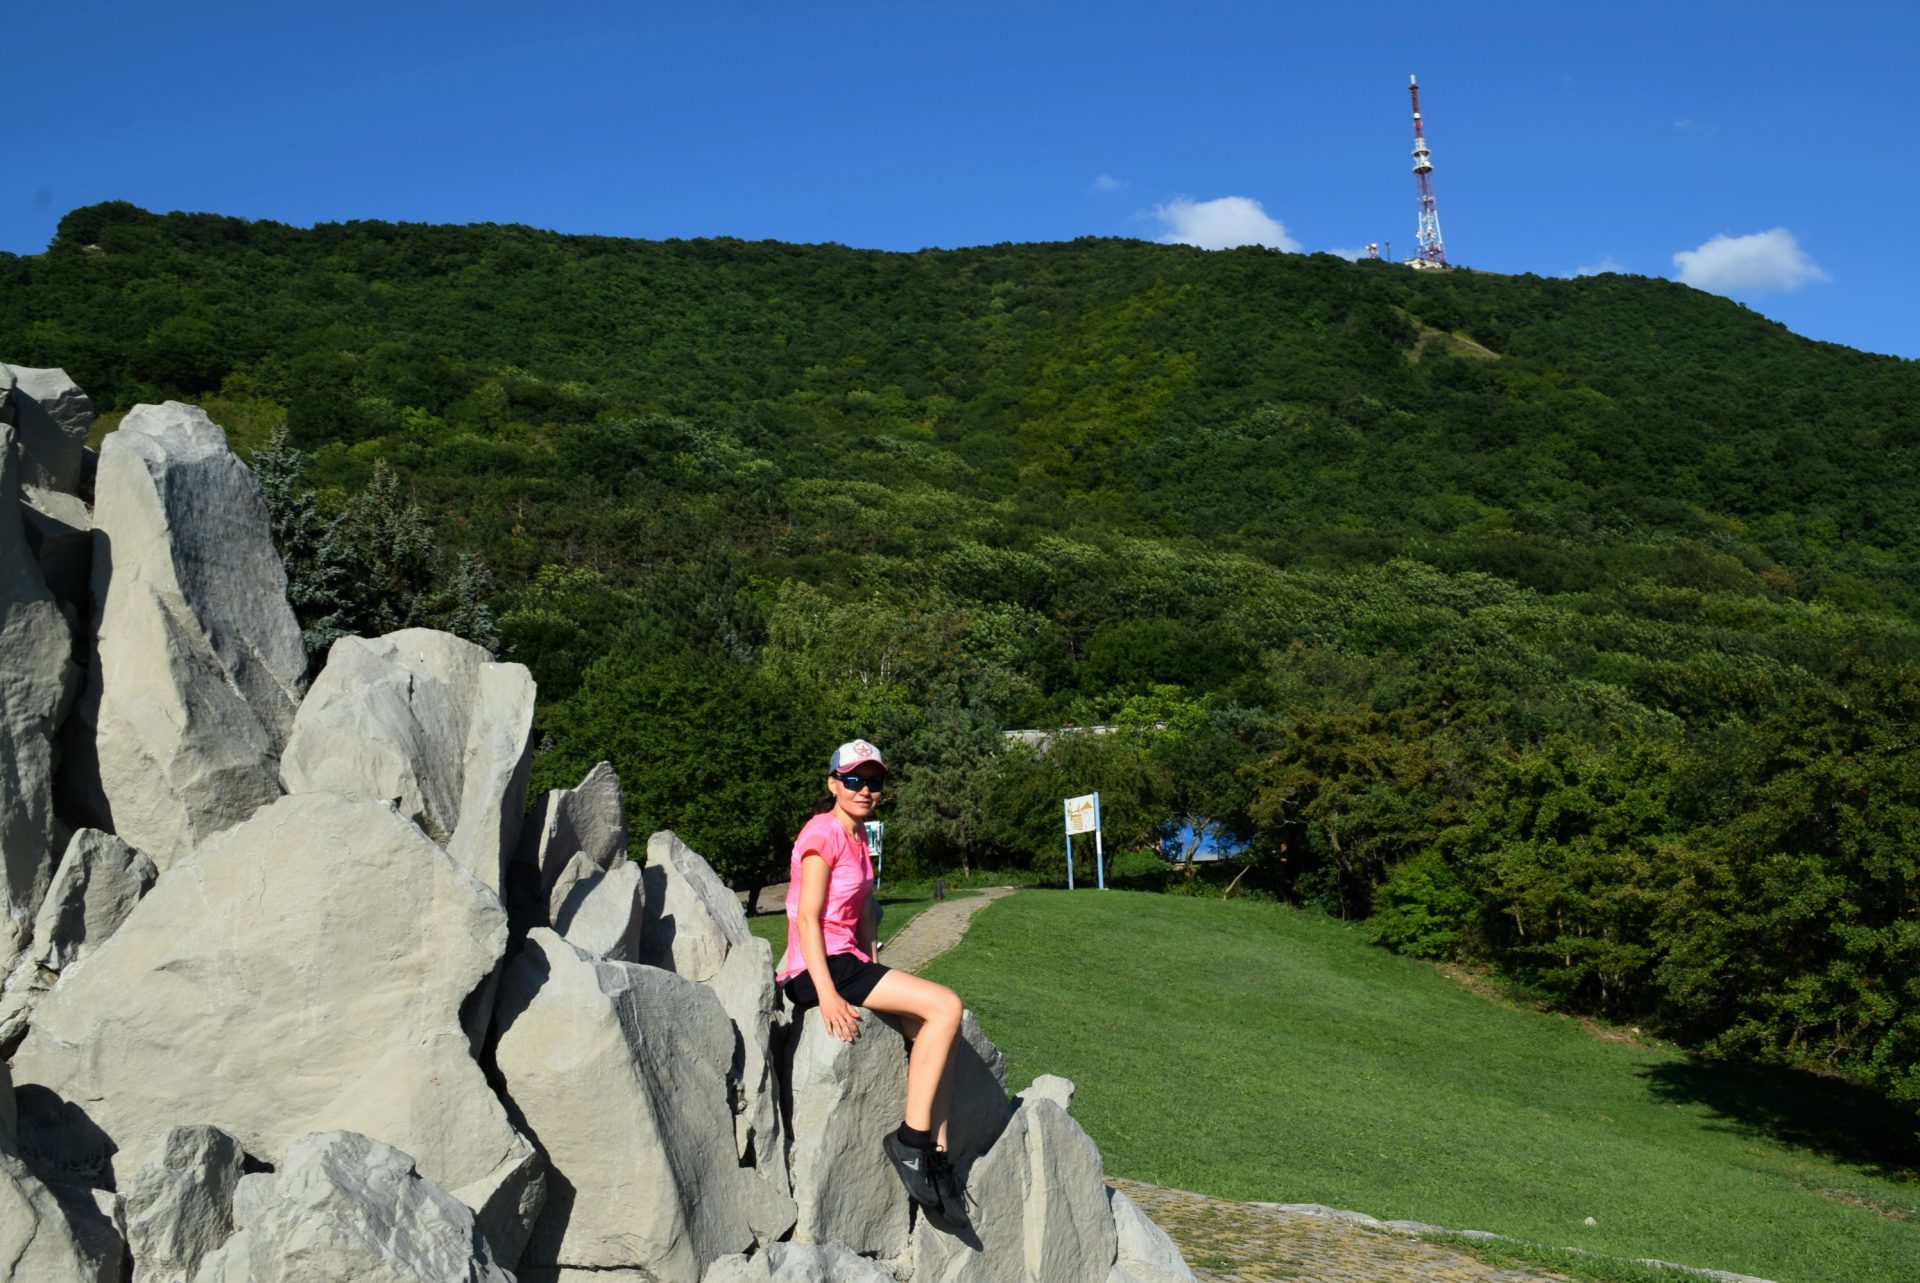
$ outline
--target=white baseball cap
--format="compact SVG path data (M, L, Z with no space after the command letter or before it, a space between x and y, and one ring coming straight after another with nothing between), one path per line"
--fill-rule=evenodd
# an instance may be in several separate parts
M856 739L840 745L830 757L829 773L846 773L863 764L870 763L877 765L884 771L888 769L880 751L865 739Z

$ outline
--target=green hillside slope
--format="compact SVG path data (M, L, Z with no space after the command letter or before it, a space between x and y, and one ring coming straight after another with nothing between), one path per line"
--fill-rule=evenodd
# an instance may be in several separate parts
M619 767L638 831L672 825L740 880L777 869L830 742L860 732L899 760L887 851L905 873L985 863L1059 866L1059 798L1097 787L1113 847L1149 846L1168 814L1208 821L1250 843L1242 890L1327 906L1405 953L1490 960L1570 1008L1652 1023L1697 1047L1845 1072L1912 1101L1920 1082L1920 365L1804 341L1738 305L1666 281L1440 274L1254 249L1220 252L1111 240L899 254L733 241L647 243L499 228L346 223L306 229L107 205L73 211L44 255L0 258L0 356L66 367L110 409L169 395L203 400L249 451L283 421L318 506L286 530L304 617L318 632L430 620L480 630L478 568L435 559L416 519L491 569L499 637L542 683L537 785L571 784L603 755ZM1002 730L1092 723L1126 733L1061 737L1044 753L1005 749ZM333 512L357 551L331 579L315 561ZM275 466L283 508L300 494L284 452Z

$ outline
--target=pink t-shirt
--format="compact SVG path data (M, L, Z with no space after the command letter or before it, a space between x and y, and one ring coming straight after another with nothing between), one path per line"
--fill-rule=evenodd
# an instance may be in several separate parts
M797 924L804 855L816 852L829 864L829 882L822 912L822 924L827 954L851 953L865 961L873 960L857 943L859 923L875 881L864 825L856 825L855 834L849 834L832 812L815 815L805 824L796 839L790 861L790 880L785 902L788 925L788 945L776 979L781 984L806 969Z

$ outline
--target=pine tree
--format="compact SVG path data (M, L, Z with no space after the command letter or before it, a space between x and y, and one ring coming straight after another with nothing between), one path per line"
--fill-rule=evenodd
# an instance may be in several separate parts
M291 445L285 424L273 430L266 445L254 453L250 461L267 508L272 537L287 573L289 602L300 625L310 667L317 668L334 639L351 631L357 613L355 560L338 515L329 517L320 511L314 491L303 485L307 458Z
M430 520L405 491L400 476L383 461L376 461L368 487L331 516L321 510L315 491L304 485L307 457L291 445L284 425L250 459L268 510L271 532L288 576L288 599L301 626L310 666L318 669L331 642L343 635L375 636L409 627L438 627L496 652L502 640L488 600L493 581L483 562L470 553L450 560L442 551Z

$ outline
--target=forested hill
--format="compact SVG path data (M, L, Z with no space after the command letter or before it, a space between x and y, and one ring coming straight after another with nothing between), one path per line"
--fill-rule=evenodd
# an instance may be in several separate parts
M1612 276L1565 281L1107 240L900 254L726 240L650 243L491 226L329 225L309 230L106 204L72 212L44 255L0 258L0 359L66 368L108 409L171 396L204 402L246 450L284 420L317 494L309 534L341 514L359 551L353 592L290 546L308 617L351 628L451 617L409 515L411 495L450 547L491 568L500 639L542 682L540 784L568 784L611 753L642 831L671 823L737 877L775 865L817 774L820 744L864 732L901 761L887 852L919 865L1059 861L1058 797L1098 786L1114 840L1143 843L1168 813L1208 817L1254 844L1249 888L1370 918L1382 942L1418 954L1488 958L1570 1005L1646 1021L1720 1051L1842 1068L1897 1094L1920 1095L1920 365L1805 341L1736 304L1664 281ZM1132 735L1064 738L1038 757L1002 749L1002 728L1096 722L1134 727ZM296 459L278 450L269 468L288 497Z

